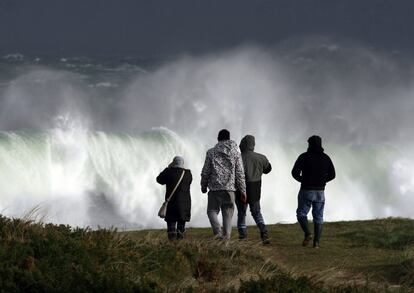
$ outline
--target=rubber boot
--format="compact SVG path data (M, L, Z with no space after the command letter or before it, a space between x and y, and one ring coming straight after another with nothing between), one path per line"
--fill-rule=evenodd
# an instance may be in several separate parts
M315 248L319 248L320 246L319 244L322 231L322 224L320 224L314 223L314 235L313 247Z
M307 217L298 217L298 221L304 233L304 239L302 243L303 246L307 246L312 239L312 236L309 230Z
M247 238L247 229L245 228L238 228L239 238L239 240L242 240Z

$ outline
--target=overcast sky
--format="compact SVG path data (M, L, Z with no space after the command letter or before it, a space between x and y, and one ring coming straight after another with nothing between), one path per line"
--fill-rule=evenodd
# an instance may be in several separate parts
M270 46L290 37L312 34L320 34L354 39L379 47L383 47L410 52L414 47L414 1L382 0L254 0L248 1L236 0L203 0L174 1L142 0L0 0L0 54L19 52L26 54L87 55L121 55L150 56L203 52L233 47L248 43Z

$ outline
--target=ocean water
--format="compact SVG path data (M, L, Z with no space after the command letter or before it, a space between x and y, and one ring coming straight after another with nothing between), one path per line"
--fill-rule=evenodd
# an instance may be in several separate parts
M163 199L164 187L157 184L155 178L175 155L182 155L193 174L192 195L192 220L189 226L209 226L206 214L207 198L200 192L199 181L206 150L215 144L218 130L228 128L238 143L244 134L256 135L257 150L267 156L273 165L273 172L263 177L262 207L265 220L270 223L295 221L296 198L299 186L289 174L298 155L306 150L306 138L314 134L321 134L326 152L330 155L337 169L337 179L327 185L326 220L350 220L394 216L413 217L414 189L414 142L412 113L414 109L412 64L410 59L395 52L379 52L371 48L319 39L308 39L284 44L277 49L243 48L200 56L184 56L152 60L141 58L97 58L54 56L26 56L16 53L0 56L0 213L8 216L21 217L35 209L35 216L49 222L96 227L114 226L126 229L163 227L165 222L155 216Z

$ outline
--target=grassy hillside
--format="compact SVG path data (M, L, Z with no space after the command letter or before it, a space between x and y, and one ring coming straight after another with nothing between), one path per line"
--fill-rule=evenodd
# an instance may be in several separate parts
M23 220L0 217L0 292L214 292L414 292L414 221L405 219L390 219L367 221L326 223L320 249L300 246L302 236L297 225L273 225L269 227L272 244L268 246L261 245L256 227L249 227L249 240L239 241L236 234L229 243L213 240L210 229L189 229L185 241L168 242L165 230L138 231L119 233L112 230L73 229L69 226L34 223Z

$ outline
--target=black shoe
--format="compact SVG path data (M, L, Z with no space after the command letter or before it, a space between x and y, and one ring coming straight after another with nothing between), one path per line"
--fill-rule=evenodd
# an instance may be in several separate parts
M309 244L313 237L312 238L312 234L310 234L306 236L305 237L302 243L302 246L306 247Z
M239 228L238 230L239 234L239 240L243 240L247 238L247 229L243 229Z
M319 249L320 247L319 242L318 241L314 241L313 246L313 248Z
M263 245L269 245L270 243L269 238L267 233L262 233L261 236L262 241Z
M268 232L265 224L264 223L260 223L259 225L258 223L258 227L260 231L260 234L262 241L263 244L266 245L270 244L269 238L268 236Z

